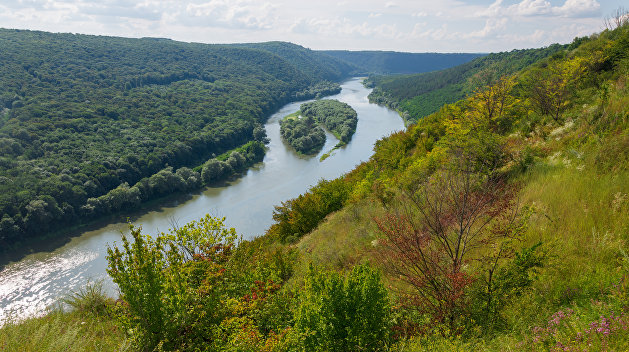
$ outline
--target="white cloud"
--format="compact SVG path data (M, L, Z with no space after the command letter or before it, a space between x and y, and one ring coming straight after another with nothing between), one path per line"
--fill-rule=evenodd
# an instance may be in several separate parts
M77 4L76 11L86 15L116 18L133 18L153 21L157 21L161 19L162 13L161 9L142 3L138 4L134 2L128 1L82 1Z
M447 38L451 38L453 35L448 33L448 24L443 24L438 28L433 28L420 32L419 31L421 25L417 24L414 29L413 33L416 38L425 38L434 40L438 41L443 40Z
M566 0L563 6L554 8L555 13L567 17L591 17L600 16L600 11L601 5L595 0Z
M385 3L385 7L388 8L393 8L399 6L394 2L390 2L392 1Z
M600 0L493 0L492 4L480 5L479 1L461 0L319 0L310 2L287 0L0 0L0 27L46 30L54 32L73 32L134 37L151 36L168 37L178 40L221 43L286 40L314 48L363 49L410 51L469 51L484 52L545 45L549 40L564 42L600 29L602 21ZM621 2L627 0L605 0L604 7L612 7L611 2Z
M560 6L553 6L548 0L522 0L521 2L507 6L503 6L503 0L497 0L487 8L481 11L477 12L477 16L484 17L504 16L513 17L557 16L566 17L591 17L600 16L600 5L597 0L566 0L564 4Z
M387 38L392 39L398 37L400 34L395 25L383 24L375 26L366 22L355 24L347 18L340 18L312 18L306 19L302 18L294 22L290 27L291 32L304 34L309 33L327 36L338 36L342 37L349 36L357 36L371 38Z
M244 0L211 0L200 4L188 4L185 9L181 14L180 19L183 24L203 25L233 27L241 27L253 29L268 29L272 28L276 18L273 14L275 6L268 2L261 3L256 1Z
M545 15L549 14L552 10L552 6L549 1L541 0L524 0L518 4L513 5L508 8L507 12L522 16L536 16Z
M463 37L468 38L484 38L494 33L499 30L505 29L508 19L506 18L491 18L486 20L484 28L478 31L474 31L463 35Z

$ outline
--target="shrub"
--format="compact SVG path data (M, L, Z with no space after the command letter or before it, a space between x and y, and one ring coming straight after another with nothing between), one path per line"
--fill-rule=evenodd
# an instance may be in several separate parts
M236 236L234 229L226 229L223 223L224 219L213 218L207 215L202 220L192 222L167 234L161 233L155 239L141 234L141 229L130 226L133 243L123 236L122 248L116 247L108 248L108 272L120 289L123 302L119 315L121 322L132 334L138 345L145 349L152 350L158 346L165 349L174 349L198 339L211 340L211 335L207 335L210 328L220 321L220 298L222 287L221 282L225 263L230 254L230 248L234 243Z
M366 265L358 265L345 277L335 272L317 271L311 266L308 274L298 310L296 314L295 328L304 335L304 346L306 351L338 351L381 350L386 346L390 333L391 319L387 292L381 282L379 273Z
M84 287L64 298L61 301L77 311L83 313L87 313L99 316L103 316L109 314L109 308L113 303L113 299L106 296L103 290L102 281L96 282L88 282L85 287Z

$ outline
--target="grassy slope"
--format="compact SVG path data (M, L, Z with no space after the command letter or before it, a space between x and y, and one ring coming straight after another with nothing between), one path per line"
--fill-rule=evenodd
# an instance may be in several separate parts
M17 323L7 323L0 331L0 351L14 351L31 352L42 351L59 352L82 351L125 351L130 350L131 343L126 337L124 332L119 327L114 319L105 317L99 317L79 312L65 312L56 310L43 317L30 319Z
M444 351L478 349L501 350L518 350L522 341L531 340L533 326L546 326L546 321L557 311L570 308L579 316L570 323L576 331L584 330L601 316L619 312L611 291L622 275L622 249L626 251L629 238L629 162L620 159L614 170L601 170L598 155L608 153L609 144L597 147L595 143L584 145L577 149L572 146L573 139L589 127L582 121L582 126L573 126L560 135L552 135L546 140L537 142L548 148L548 156L540 159L518 180L525 185L520 195L522 204L533 205L536 210L523 241L527 246L541 241L548 252L549 261L539 273L531 292L512 303L504 314L510 318L511 330L488 340L437 340L427 344L414 341L399 343L400 350L412 351L433 348ZM297 246L304 253L303 262L327 263L330 267L342 270L364 261L378 263L377 252L373 250L379 236L372 219L385 211L378 203L368 199L347 206L340 211L330 215L318 228L299 242ZM626 127L619 134L620 144L629 142ZM617 342L616 349L629 344L627 337Z
M521 204L530 206L535 210L521 246L530 246L541 241L547 256L545 266L538 271L534 285L527 293L513 300L503 313L508 319L509 329L488 338L467 340L435 338L400 342L395 348L406 351L425 350L519 350L523 348L535 350L553 349L555 343L574 342L579 333L593 339L580 345L586 350L606 348L625 351L629 346L629 339L624 333L612 333L605 343L601 336L587 330L592 326L601 326L603 317L617 316L627 309L627 275L629 271L628 242L629 238L629 134L628 116L629 96L627 67L619 67L613 74L604 76L611 79L603 85L611 90L610 97L603 102L600 91L584 88L576 94L575 101L560 123L548 119L540 123L532 133L517 132L507 138L521 151L528 147L538 151L534 163L514 180L524 185L519 195ZM385 211L375 198L369 197L348 204L341 210L330 215L317 229L301 239L297 246L302 252L302 271L308 262L323 263L329 267L344 270L366 260L376 264L379 260L377 251L378 231L372 220ZM401 181L412 163L422 160L422 155L415 155L407 164L393 167L392 175L384 177L383 183ZM535 328L549 328L558 311L569 315L558 325L555 337L542 336ZM534 338L546 339L548 345L534 344ZM408 129L412 133L417 126Z
M524 139L524 145L534 146L544 151L528 171L517 178L524 186L520 194L521 204L534 206L535 211L522 245L532 245L541 241L548 254L548 262L539 272L531 291L513 301L504 314L508 317L511 329L491 339L474 341L438 340L430 347L439 350L464 350L468 349L517 350L523 341L532 341L534 327L546 327L550 318L558 311L574 310L573 315L558 333L565 341L588 329L589 324L598 322L599 317L619 313L626 308L626 300L619 296L626 295L626 288L616 291L624 273L629 273L626 254L629 237L629 164L627 157L629 134L627 123L627 107L629 103L629 92L625 87L627 75L615 82L616 90L607 107L607 118L591 123L599 112L588 105L576 108L566 115L572 115L562 127L549 122L538 135ZM353 204L332 215L315 231L301 241L299 247L308 253L308 260L327 263L342 269L364 260L377 262L374 252L369 250L378 235L370 217L383 211L376 202L366 200ZM431 344L410 341L400 345L400 349L412 351L428 348ZM615 340L612 349L623 350L628 347L629 339L625 336ZM592 131L610 127L609 131L597 134ZM593 350L602 346L594 344Z

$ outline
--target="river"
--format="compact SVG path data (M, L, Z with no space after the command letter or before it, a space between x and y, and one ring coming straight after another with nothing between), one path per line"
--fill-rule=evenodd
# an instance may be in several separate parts
M337 99L351 105L358 113L357 130L351 141L322 162L318 161L320 156L331 149L338 141L328 132L326 144L318 156L307 157L298 155L282 141L279 131L279 121L285 116L298 110L301 102L287 104L269 118L265 127L270 141L269 148L263 162L250 169L240 178L222 187L211 187L184 197L175 197L135 216L132 223L142 226L144 233L152 234L168 230L174 224L181 225L209 214L226 218L226 225L235 228L244 239L262 235L272 223L273 206L297 196L322 179L333 179L349 171L372 155L374 143L381 138L404 128L403 121L396 112L368 102L367 97L371 90L362 86L360 79L354 78L343 83L341 92L325 99ZM120 241L121 235L127 232L128 228L124 220L79 234L60 247L50 251L29 254L17 262L6 265L0 274L0 324L8 316L19 318L40 314L62 297L82 287L89 281L101 281L107 293L117 297L116 287L106 273L106 252L107 246Z

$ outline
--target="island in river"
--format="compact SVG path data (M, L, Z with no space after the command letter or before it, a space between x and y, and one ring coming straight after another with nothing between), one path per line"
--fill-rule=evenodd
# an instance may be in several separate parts
M316 154L322 149L326 138L322 126L334 135L340 141L335 148L341 147L350 141L356 129L357 119L357 113L351 106L347 104L334 99L325 99L302 104L299 111L293 114L286 116L280 123L280 131L283 138L297 151L304 154Z

